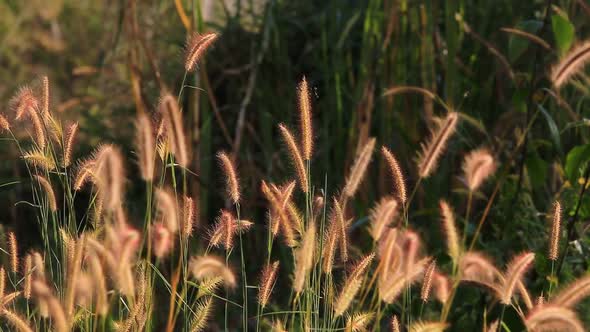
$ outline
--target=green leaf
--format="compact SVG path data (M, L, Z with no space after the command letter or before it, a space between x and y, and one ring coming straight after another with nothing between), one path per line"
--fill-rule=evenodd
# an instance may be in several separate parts
M548 164L537 155L529 156L526 161L527 172L528 172L530 182L533 188L538 187L544 184L545 182L548 166Z
M549 128L549 132L554 145L560 156L563 156L563 151L561 145L560 137L560 133L557 125L550 114L540 105L539 104L539 109L544 116L546 121Z
M579 178L583 169L585 165L590 159L590 144L575 146L568 154L566 158L565 173L569 181L573 183Z
M568 51L572 44L574 40L574 27L567 17L560 15L556 14L551 17L553 33L557 46L560 55L564 54Z
M531 43L528 39L517 36L510 34L508 42L508 57L512 63L513 62L524 53ZM517 29L533 34L537 34L542 25L542 22L537 20L529 20L518 23L516 26Z

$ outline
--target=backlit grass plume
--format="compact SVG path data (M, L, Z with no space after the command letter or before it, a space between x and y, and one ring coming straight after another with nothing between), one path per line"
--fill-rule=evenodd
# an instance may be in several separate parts
M298 87L299 111L300 114L301 140L303 159L306 160L310 160L312 155L313 149L313 130L311 113L312 109L311 102L311 98L307 80L303 77Z
M381 149L381 152L387 164L391 174L394 184L395 194L396 198L400 201L403 206L406 202L407 198L405 180L400 166L397 160L393 154L390 150L383 146Z
M558 62L551 68L550 78L554 86L559 89L565 84L570 81L570 79L583 69L590 59L590 41L586 41L573 48Z
M186 46L185 63L185 70L188 72L194 71L197 67L199 61L215 41L217 40L218 36L216 33L207 33L203 34L195 33L188 39Z
M217 155L221 168L223 172L226 183L226 192L229 199L235 204L239 203L240 199L240 188L237 173L234 164L230 159L225 152L219 152Z
M463 170L467 186L470 191L475 191L488 177L494 173L496 169L496 165L493 157L487 149L478 149L469 153L465 158L463 165Z
M561 205L559 201L555 201L553 208L553 215L550 235L550 239L548 255L549 260L556 261L558 257L559 253L559 241L561 234L560 235L561 221L561 216L562 212Z
M450 112L443 118L438 118L434 119L435 127L430 129L430 137L427 142L422 144L422 149L418 159L418 173L421 178L426 178L430 176L435 169L442 154L447 145L448 141L454 132L459 119L458 113L454 112Z
M289 151L292 163L298 177L301 189L304 192L308 192L308 180L302 155L297 145L293 136L288 128L284 125L280 123L279 129L283 139Z
M365 270L368 268L374 257L374 254L370 254L359 261L350 274L347 278L339 294L336 298L334 306L334 313L337 317L342 315L349 307L354 299L360 288L362 284Z
M350 170L344 187L342 192L345 198L349 198L353 197L357 190L365 175L372 156L376 140L375 138L369 138L365 144L360 150Z
M262 272L260 279L260 283L258 295L258 301L261 307L261 308L265 308L267 304L275 284L278 272L279 266L279 261L276 261L271 264L265 266Z

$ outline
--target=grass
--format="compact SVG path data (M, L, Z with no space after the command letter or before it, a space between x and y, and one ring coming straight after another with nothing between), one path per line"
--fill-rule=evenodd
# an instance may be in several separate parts
M587 135L583 120L587 79L573 47L568 56L557 57L551 48L564 38L546 24L550 15L562 15L559 7L523 5L522 13L542 12L543 29L532 32L550 47L527 43L526 33L509 35L509 47L493 30L515 25L516 15L496 15L498 23L478 18L481 12L513 13L508 2L475 6L467 0L443 5L426 2L371 2L342 6L334 0L317 7L270 1L261 13L238 11L228 16L226 28L194 72L182 71L182 59L161 57L158 38L145 39L151 29L123 28L134 93L125 97L139 118L148 113L153 132L133 141L128 129L116 141L87 152L86 144L113 140L122 116L104 112L97 118L113 127L99 135L90 112L78 118L44 106L49 89L34 81L28 99L18 95L11 106L25 105L22 120L7 111L2 148L13 152L25 174L11 177L0 187L26 216L40 233L39 246L21 229L12 227L20 246L3 245L6 301L0 316L7 329L62 330L268 330L386 330L395 315L403 330L473 330L496 324L499 330L539 329L554 324L575 330L583 326L588 306L576 306L586 294L588 276L583 273L587 242L581 222L587 218L587 159L584 148ZM158 9L178 16L173 44L196 31L208 30L198 6L180 1ZM125 26L146 25L139 13L150 6L137 4L122 18ZM578 3L563 7L582 36L585 26L574 13ZM33 261L37 251L44 261L27 270L12 268L13 262ZM258 31L241 30L242 18L251 15L261 23ZM260 276L263 267L279 261L275 280ZM567 78L554 83L549 74L558 62ZM78 119L81 127L72 147L68 127ZM191 219L183 202L191 195L198 218ZM223 167L216 167L214 150L228 150ZM155 113L145 106L160 96L168 96ZM307 92L295 87L304 74L311 89ZM263 306L259 301L259 285L271 296ZM555 200L564 206L564 215L552 216ZM239 48L249 50L241 63L233 53ZM396 163L375 153L387 147ZM436 260L436 269L424 280L424 270ZM293 141L283 146L276 138L281 133ZM81 189L74 186L85 173L89 177ZM407 186L408 197L401 202L400 186ZM427 144L416 163L419 142ZM557 222L563 223L562 232L552 232ZM525 60L534 52L535 63L531 66ZM515 56L515 45L521 42L520 56ZM421 299L429 284L431 297ZM188 49L198 50L198 37ZM99 277L97 266L110 277ZM63 163L70 152L73 164ZM105 283L105 292L92 291ZM195 221L194 232L184 226ZM377 205L383 199L398 203ZM550 245L558 253L545 254Z

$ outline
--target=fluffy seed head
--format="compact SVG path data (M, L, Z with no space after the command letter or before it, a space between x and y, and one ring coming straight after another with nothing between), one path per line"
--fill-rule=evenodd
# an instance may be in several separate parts
M367 331L368 326L370 325L374 317L373 313L361 312L352 315L347 318L347 323L344 331L356 332L360 332Z
M392 319L391 324L392 332L400 332L400 328L397 316L395 314Z
M423 302L427 302L429 298L431 289L433 285L433 278L436 267L436 262L434 259L428 266L425 271L424 274L423 282L421 290L421 296L420 294L421 299Z
M9 310L2 310L2 315L17 331L22 332L33 332L33 330L28 324L26 319L15 313Z
M270 265L266 265L263 270L261 275L260 282L258 297L258 301L262 308L265 308L267 304L275 284L278 272L279 266L279 261L275 261Z
M194 310L195 314L193 320L191 321L190 332L197 332L204 331L211 314L213 308L213 304L212 297L208 297L203 301L198 302Z
M487 149L483 148L482 149L478 149L471 152L465 157L463 164L463 170L467 186L470 191L474 191L491 175L496 171L496 164L492 155Z
M152 226L153 246L153 251L155 256L160 259L164 257L169 254L173 247L174 243L173 236L169 229L161 223L157 223Z
M42 176L38 175L34 175L35 180L38 182L45 192L47 199L48 205L51 211L54 212L57 210L57 206L55 194L51 185L47 179Z
M14 232L10 231L8 234L8 242L10 257L11 271L15 273L18 271L18 249L17 240Z
M316 224L312 221L309 225L303 237L302 244L295 252L295 275L293 283L293 289L298 293L302 292L306 278L313 265L313 259L315 251L316 239Z
M309 89L307 81L304 76L298 87L299 110L300 116L301 134L302 148L303 156L304 160L310 160L313 150L313 133L311 117L311 101Z
M24 280L23 293L23 297L26 299L30 299L31 293L31 285L33 270L33 258L31 254L27 254L25 258L24 266L23 270Z
M161 98L159 109L162 116L170 150L174 155L179 165L186 168L189 163L189 158L183 126L182 117L177 101L171 94L166 92Z
M558 89L562 87L566 83L570 81L570 79L581 71L590 59L590 41L586 41L578 46L574 47L551 69L550 78L554 86Z
M451 290L451 284L449 279L444 275L440 273L435 270L433 276L433 280L434 294L436 299L442 303L445 304L450 296Z
M190 264L190 271L195 279L200 280L217 277L221 277L224 281L225 286L232 288L236 286L236 278L231 270L227 267L222 259L209 255L207 256L200 256L192 258Z
M154 153L156 149L153 129L151 120L145 113L141 113L136 120L136 146L138 157L138 162L141 176L144 181L153 181L155 165L155 158Z
M240 188L237 174L236 169L233 163L230 159L225 152L219 152L217 155L220 165L224 173L226 181L226 191L228 196L234 204L239 203L240 197Z
M378 205L371 211L370 220L371 220L370 231L372 237L375 242L378 242L381 238L386 229L391 226L391 223L396 221L397 216L398 212L398 201L394 198L390 197L382 198Z
M180 226L179 221L178 205L176 199L172 193L166 190L160 189L156 190L157 205L158 211L162 220L163 220L164 224L172 234L176 234Z
M9 131L10 129L10 124L9 122L4 115L0 114L0 127L1 131Z
M78 122L75 122L68 127L67 135L64 150L64 157L63 161L64 167L66 167L70 166L72 158L72 154L73 146L76 136L78 129Z
M422 151L419 156L418 161L418 173L421 178L426 178L430 176L436 167L437 163L447 144L449 139L454 132L459 119L458 113L454 112L449 112L446 117L441 119L439 118L435 120L436 124L435 128L431 129L431 135L427 143L422 145Z
M500 291L501 298L500 299L502 303L507 305L511 303L512 296L517 285L517 283L521 282L522 278L533 262L535 257L535 254L531 252L526 252L521 254L514 257L508 265Z
M373 253L363 258L356 266L352 271L345 283L340 293L336 299L334 307L334 312L337 317L342 315L349 307L361 286L365 271L368 267L374 258L375 254Z
M291 158L292 163L296 171L299 180L300 186L303 192L307 193L308 189L308 180L302 156L297 145L293 136L288 128L284 125L280 123L279 127L282 137L289 151Z
M551 232L550 240L549 253L548 258L553 261L557 260L559 252L559 243L561 223L561 217L562 211L560 201L555 201L553 209L553 216Z
M32 89L28 85L20 88L16 95L12 97L9 103L10 109L15 112L17 120L20 120L25 113L32 112L36 112L39 107L39 102Z
M357 190L365 175L372 156L376 140L374 138L370 138L363 147L358 154L348 176L343 192L344 196L348 198L353 197Z
M97 149L95 160L94 169L96 176L95 180L98 187L98 192L103 198L106 206L109 210L114 211L121 205L123 199L124 191L125 173L123 159L121 152L115 145L105 144Z
M47 171L52 171L56 169L56 163L52 156L46 154L42 151L34 147L32 150L24 153L23 158L24 160L34 166Z
M406 187L404 177L398 162L390 150L383 146L381 150L382 154L386 161L388 165L394 183L395 189L395 194L397 198L402 204L406 204Z
M188 72L195 70L197 65L199 61L206 52L209 47L215 42L218 37L218 35L214 33L208 33L204 34L194 33L188 40L186 45L185 66L185 70Z
M459 237L458 232L456 228L454 214L451 208L446 201L442 200L439 203L440 213L442 217L442 221L444 233L446 237L447 249L448 255L452 258L455 263L457 263L461 254L461 249Z
M195 222L195 205L192 198L184 195L183 200L183 222L182 229L183 235L187 238L191 236L192 234Z

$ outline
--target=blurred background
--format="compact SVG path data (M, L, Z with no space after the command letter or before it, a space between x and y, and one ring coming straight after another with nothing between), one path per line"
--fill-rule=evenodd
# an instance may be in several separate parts
M65 123L79 120L80 130L74 157L84 157L101 142L119 143L133 161L134 119L138 112L154 113L162 90L178 93L185 82L182 104L192 154L190 191L199 201L199 219L203 234L223 205L222 180L214 152L225 149L236 156L244 192L242 210L260 231L248 233L247 250L256 251L256 243L264 243L266 203L259 191L260 179L282 182L293 177L285 150L278 140L277 124L284 122L294 128L297 124L296 84L306 75L312 89L314 132L317 147L312 165L312 182L329 197L338 191L359 146L372 136L396 153L411 188L416 178L415 157L434 117L446 113L439 103L419 93L383 94L392 87L419 86L436 93L451 108L462 113L462 122L436 174L421 186L410 215L412 225L426 240L428 250L445 262L437 205L441 197L453 202L458 216L464 214L466 193L461 178L461 163L467 151L484 146L490 148L508 173L495 198L479 246L501 262L522 250L546 251L547 214L554 199L560 199L570 221L578 209L570 244L571 250L563 269L565 275L579 275L588 268L590 200L576 201L584 181L582 165L588 158L589 76L582 75L577 82L557 92L546 79L552 64L573 46L590 36L590 3L586 0L477 1L473 0L296 0L178 0L156 1L116 0L0 0L0 98L3 111L19 86L35 83L43 74L50 78L52 111ZM34 246L36 222L24 202L29 180L15 145L0 143L0 222L18 227L19 238L27 238L23 246ZM350 213L355 216L355 243L359 249L371 245L362 229L371 205L391 189L384 162L377 156ZM183 58L185 42L190 33L214 31L221 35L196 72L185 77ZM128 213L142 214L143 187L137 181L137 166L128 163ZM465 301L458 301L463 316L452 319L469 324L476 321L480 297L463 293ZM474 201L473 221L481 216L497 181L490 180ZM515 150L525 126L535 117L522 149ZM536 271L548 276L548 262L538 254ZM539 294L545 280L532 275L532 288ZM248 257L252 274L260 268L255 257Z

